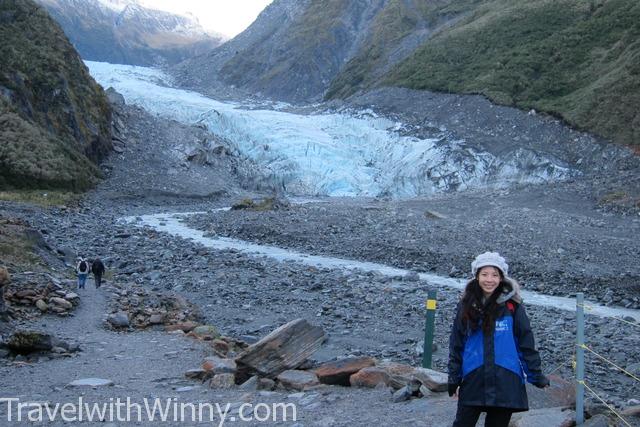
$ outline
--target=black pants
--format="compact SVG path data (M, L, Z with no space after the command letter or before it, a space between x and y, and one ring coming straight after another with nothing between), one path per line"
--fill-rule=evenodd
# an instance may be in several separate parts
M94 274L95 286L97 288L99 288L101 286L102 274Z
M482 412L486 412L485 427L508 427L513 410L508 408L492 407L464 406L459 404L457 409L456 418L453 424L453 427L471 427L475 426Z

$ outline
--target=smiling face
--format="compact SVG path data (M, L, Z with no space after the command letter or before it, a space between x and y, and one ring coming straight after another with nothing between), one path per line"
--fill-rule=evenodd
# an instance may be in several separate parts
M491 266L487 266L481 268L478 273L478 279L479 285L482 290L483 294L485 298L489 298L499 285L501 278L500 270L498 268Z

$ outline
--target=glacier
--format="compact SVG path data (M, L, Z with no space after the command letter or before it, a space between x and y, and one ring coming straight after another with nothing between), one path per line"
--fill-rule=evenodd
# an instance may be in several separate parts
M282 107L269 108L232 102L222 102L192 91L175 88L169 76L156 69L134 66L85 61L94 79L105 88L112 87L124 96L127 103L137 105L158 116L188 124L203 123L211 132L228 140L240 153L258 163L266 171L267 177L289 194L301 196L360 196L405 198L478 188L503 188L516 184L558 181L574 176L577 172L558 160L526 149L516 149L508 156L500 158L469 146L464 140L424 139L402 135L403 124L378 115L369 110L357 111L348 110L310 114L295 114Z

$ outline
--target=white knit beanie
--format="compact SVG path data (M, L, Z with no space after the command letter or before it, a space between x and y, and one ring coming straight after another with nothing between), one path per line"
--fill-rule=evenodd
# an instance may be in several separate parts
M471 263L473 277L476 277L477 272L483 267L488 266L492 266L498 268L502 273L504 277L508 277L508 265L505 259L496 252L486 252L477 256L475 260Z

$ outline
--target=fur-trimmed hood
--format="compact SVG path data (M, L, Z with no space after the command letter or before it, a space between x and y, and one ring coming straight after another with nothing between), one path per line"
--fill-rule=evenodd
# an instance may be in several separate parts
M496 303L502 304L511 299L518 303L518 304L522 303L522 298L520 292L520 286L518 282L514 279L507 276L504 279L505 285L502 293L498 298Z

